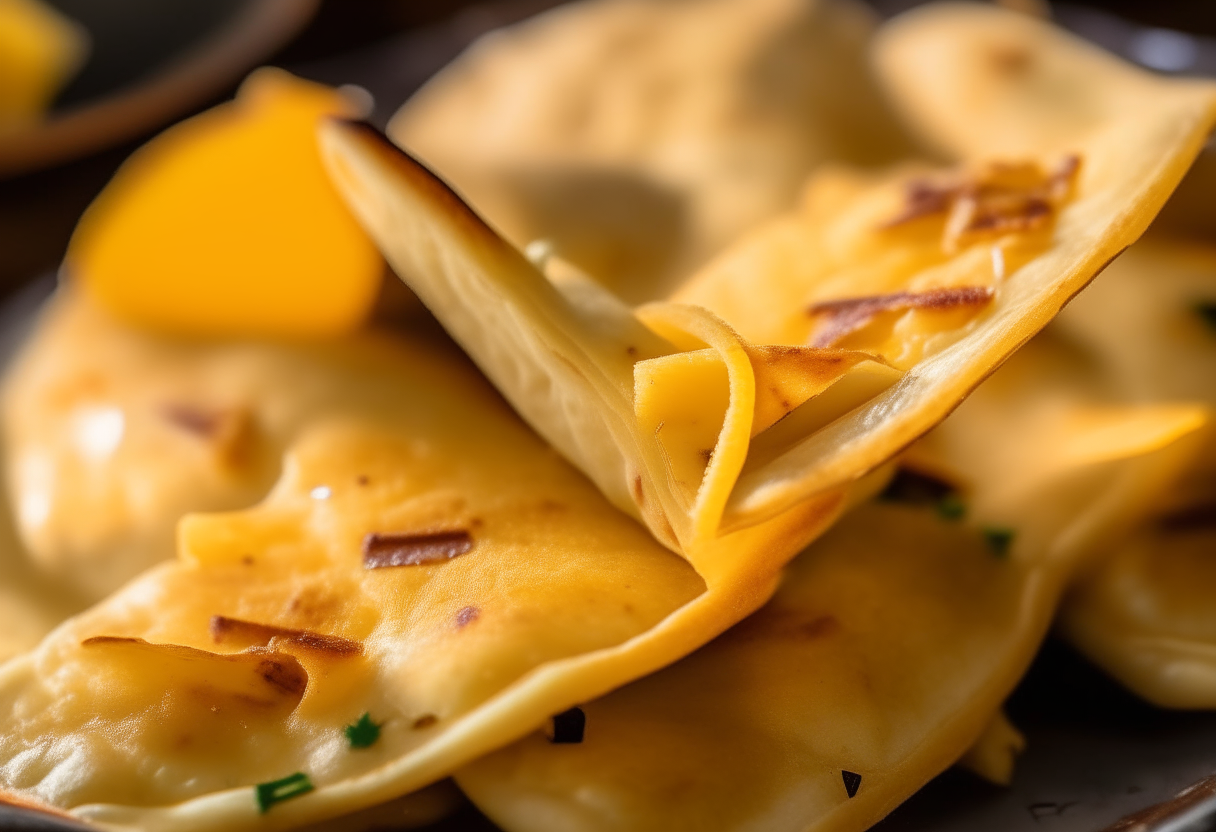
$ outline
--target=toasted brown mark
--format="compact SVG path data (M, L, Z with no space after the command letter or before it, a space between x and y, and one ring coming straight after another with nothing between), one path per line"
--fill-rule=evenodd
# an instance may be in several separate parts
M905 201L903 210L894 218L881 225L881 230L901 226L923 217L947 213L958 195L960 188L958 184L937 183L927 180L914 180L908 184L905 190Z
M989 303L995 294L992 288L978 286L966 286L930 290L923 292L899 292L881 295L826 301L812 305L807 312L822 321L811 343L811 347L831 347L845 337L863 327L879 313L908 309L942 310L970 306L978 307Z
M434 725L438 722L438 717L433 714L425 714L415 719L412 725L412 729L416 730L420 730L428 728Z
M639 507L643 506L645 502L645 498L642 477L636 474L632 482L632 490L635 501Z
M163 643L152 643L140 638L109 636L95 636L81 642L82 647L121 646L135 649L159 656L161 661L171 657L190 660L254 665L253 671L274 688L283 693L295 698L301 697L308 684L308 674L293 656L261 648L234 654L219 654L182 645ZM245 696L249 704L258 705L268 704Z
M367 486L370 481L369 477L366 475L359 475L356 479L356 484L360 486Z
M1069 198L1080 166L1080 157L1074 154L1065 157L1054 170L1045 173L1034 163L993 163L968 177L957 176L943 181L920 179L912 181L906 188L904 207L894 218L882 224L879 229L895 228L924 217L939 215L947 217L941 245L948 252L953 251L961 239L969 235L992 236L1011 233L1024 233L1046 227L1052 220L1059 206Z
M189 404L171 403L161 407L160 413L165 420L179 429L213 445L217 452L230 461L237 461L242 454L251 436L252 423L248 412L242 409L206 410Z
M1031 66L1033 55L1028 49L1019 45L1001 45L993 49L989 54L990 63L1000 73L1010 75L1019 75L1025 73Z
M203 438L211 438L218 430L222 421L222 413L206 411L188 404L172 403L161 408L161 413L165 419L175 426Z
M714 454L714 449L710 448L711 449L700 449L698 453L705 466L708 467L712 461Z
M458 611L455 617L457 629L462 629L480 618L480 609L476 606L466 606Z
M269 647L273 642L290 644L317 652L337 656L350 656L362 653L363 648L360 642L337 636L248 621L215 614L210 621L210 633L217 644L231 643L235 641L247 644L251 643Z
M308 678L298 663L289 663L277 658L266 658L258 664L257 671L268 683L286 693L295 696L302 695L307 685Z
M1216 796L1216 775L1212 775L1190 786L1171 799L1122 818L1111 826L1105 828L1102 832L1152 832L1163 827L1206 800Z
M469 531L459 529L413 534L392 534L370 533L363 540L363 561L365 569L373 569L392 567L425 565L444 562L465 554L473 548L474 543Z

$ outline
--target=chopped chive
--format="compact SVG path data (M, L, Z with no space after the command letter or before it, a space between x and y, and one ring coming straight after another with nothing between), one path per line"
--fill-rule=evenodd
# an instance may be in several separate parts
M279 780L257 785L255 790L257 802L261 812L266 813L274 805L301 796L314 790L314 786L307 775L302 772L298 772Z
M365 749L370 747L378 741L381 731L381 726L371 720L370 713L365 713L353 724L345 727L344 732L352 749Z
M966 513L966 506L961 497L956 492L943 497L937 502L936 506L938 514L944 519L952 521L962 520Z
M579 708L575 707L553 717L553 730L550 741L555 744L577 744L583 742L585 731L586 718L584 712Z
M851 799L855 796L859 789L862 779L862 775L842 769L841 773L847 796Z
M914 506L932 507L942 519L953 521L962 519L966 512L966 506L961 495L955 487L948 482L924 473L902 468L897 471L890 483L880 496L883 501L901 503Z
M1194 304L1194 311L1210 329L1216 330L1216 301L1201 301Z
M989 527L981 530L985 541L992 552L998 557L1004 558L1008 555L1015 537L1015 531L1007 528L999 528Z

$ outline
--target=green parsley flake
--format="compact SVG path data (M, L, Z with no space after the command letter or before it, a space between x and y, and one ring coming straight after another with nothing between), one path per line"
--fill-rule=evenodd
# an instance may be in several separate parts
M371 720L369 713L364 713L356 723L345 727L344 732L352 749L365 749L370 747L378 741L381 731L381 726Z
M989 527L982 530L985 541L993 553L998 557L1004 558L1008 555L1016 534L1014 530L1006 528L995 528Z
M274 805L306 794L314 790L314 786L307 775L302 772L298 772L279 780L257 785L255 790L257 802L261 812L266 813Z
M1194 311L1210 329L1216 330L1216 301L1199 301L1194 306Z
M963 519L966 513L966 506L961 497L956 493L951 493L943 497L937 502L936 507L938 515L944 519L952 521L957 521Z

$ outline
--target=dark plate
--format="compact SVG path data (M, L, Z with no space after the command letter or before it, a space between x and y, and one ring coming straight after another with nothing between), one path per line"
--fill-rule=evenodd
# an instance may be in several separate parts
M0 178L40 169L107 148L173 120L217 95L297 33L314 13L319 0L53 0L52 4L85 27L91 39L89 58L59 98L46 121L0 137Z

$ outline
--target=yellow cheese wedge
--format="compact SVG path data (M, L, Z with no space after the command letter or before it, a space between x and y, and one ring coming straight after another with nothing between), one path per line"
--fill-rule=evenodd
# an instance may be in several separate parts
M49 106L55 94L80 66L87 52L88 36L82 28L39 0L0 0L0 133L37 120Z
M335 90L297 79L279 70L262 69L250 76L234 100L170 128L129 159L83 217L73 237L66 260L67 273L120 319L143 327L176 333L219 335L331 336L356 329L368 315L382 280L383 262L325 177L316 145L315 126L324 116L360 114L357 106Z

